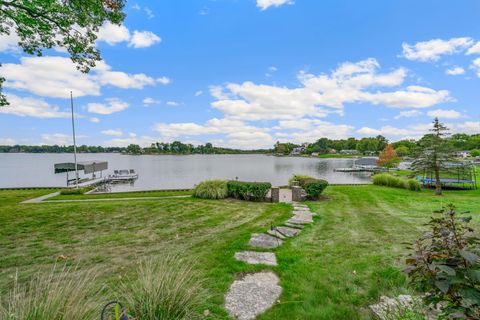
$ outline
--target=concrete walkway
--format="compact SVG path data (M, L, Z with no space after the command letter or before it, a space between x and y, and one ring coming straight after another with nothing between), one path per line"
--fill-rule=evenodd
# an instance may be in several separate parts
M266 270L246 275L242 279L234 281L231 286L225 297L225 308L231 316L239 320L254 320L259 315L263 313L273 306L279 299L282 289L279 284L279 278L271 271ZM261 249L272 249L282 245L287 239L298 235L306 224L313 223L313 215L307 205L293 202L294 210L292 216L283 226L273 227L265 233L253 234L249 242L249 246ZM271 252L245 251L235 253L236 260L255 265L277 266L276 254Z

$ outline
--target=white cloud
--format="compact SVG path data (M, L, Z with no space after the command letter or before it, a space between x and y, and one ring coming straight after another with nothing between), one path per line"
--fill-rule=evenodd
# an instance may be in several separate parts
M261 10L265 10L271 7L277 7L286 4L291 4L295 3L291 0L257 0L257 8L258 6Z
M153 12L150 8L146 7L145 6L144 10L148 18L151 19L155 17L154 13Z
M320 137L327 137L331 139L341 139L346 138L351 135L351 131L355 128L353 126L342 124L335 124L317 119L300 119L298 120L283 120L279 121L279 125L273 128L276 130L292 130L293 132L285 133L287 132L278 132L274 135L278 137L284 137L295 143L299 143L315 141Z
M217 86L210 87L210 94L218 100L212 103L213 107L224 113L226 117L243 120L255 121L262 120L280 120L299 119L307 116L319 118L324 117L331 113L343 114L344 103L368 103L396 108L425 108L450 100L449 92L445 90L437 91L433 89L419 86L409 86L405 88L389 89L402 85L406 77L406 70L401 68L382 74L378 74L379 64L375 59L368 59L355 63L348 62L341 65L329 75L324 74L318 75L307 74L302 71L298 76L301 86L296 88L291 88L267 85L259 85L248 81L241 84L229 83L223 87Z
M471 67L476 73L479 78L480 76L480 58L476 58L478 59L475 59L472 63Z
M121 129L107 129L109 130L104 130L100 132L103 134L109 136L115 136L119 137L123 135L123 133Z
M45 134L47 133L41 135L42 142L39 144L44 145L71 145L72 143L72 139L70 135L59 133Z
M26 116L30 117L43 118L68 118L72 115L67 111L61 111L59 107L50 104L43 100L30 97L21 97L11 94L7 94L7 98L10 104L9 106L0 107L0 114L11 114L24 117Z
M480 42L477 42L477 43L468 49L466 53L467 55L476 54L480 54Z
M448 40L436 39L431 40L422 42L418 42L412 45L405 43L402 44L403 51L403 55L406 59L410 60L427 61L436 61L443 55L449 55L460 52L468 48L473 45L473 40L468 37L461 37L459 38L453 38Z
M408 118L418 117L424 114L422 112L418 110L407 110L409 111L404 111L400 112L397 116L394 117L395 119Z
M194 96L197 97L203 94L203 91L199 90L195 92Z
M456 66L456 67L451 68L446 70L446 74L449 75L461 75L465 73L465 72L464 68Z
M128 46L136 48L146 48L161 42L161 38L153 32L149 31L141 31L135 30L132 34L128 28L122 24L122 25L113 24L109 22L107 22L100 27L97 33L97 42L105 42L110 45L115 45L124 42L128 43ZM153 18L154 17L153 13L149 8L145 8L146 13L149 18Z
M162 83L160 84L166 85L171 83L171 79L165 76L158 78L155 80L159 83Z
M17 144L15 140L11 138L0 138L0 145L13 145Z
M22 57L19 64L9 63L4 64L0 69L1 74L8 80L4 83L5 88L28 91L39 96L59 98L69 98L70 91L73 91L74 97L89 96L98 96L102 86L109 85L125 89L142 89L145 85L155 85L156 80L142 73L138 74L130 74L118 71L113 71L111 67L103 61L98 62L96 67L92 69L90 73L86 74L79 72L69 58L56 56L45 56L43 57Z
M175 107L180 105L179 104L179 103L174 101L167 101L166 105L167 104L169 106Z
M141 31L135 30L130 40L129 45L135 48L146 48L161 42L161 38L152 32L148 31Z
M159 104L162 102L159 100L154 99L150 97L147 97L143 99L143 102L142 100L144 106L149 106Z
M15 32L11 32L9 35L1 34L0 37L0 52L16 52L20 51L18 44L20 40L20 39Z
M97 36L97 41L101 41L105 42L110 45L114 45L118 43L131 41L130 40L131 37L129 29L123 25L119 25L110 23L111 22L107 22L100 27Z
M89 118L89 121L93 123L99 123L100 121L100 119L96 117L93 117Z
M438 110L433 110L428 112L427 114L429 117L443 119L457 119L462 117L462 115L460 112L453 110L448 110L436 109Z
M116 147L125 147L131 144L137 144L141 146L142 147L146 147L151 145L151 144L159 141L159 139L155 137L147 136L142 136L138 137L138 136L134 134L133 137L131 134L129 137L123 138L115 138L110 140L104 141L104 145L106 145Z
M93 113L105 115L107 115L122 111L128 108L129 107L128 103L122 101L116 98L108 98L110 99L106 99L107 104L103 103L91 103L87 104L86 108L88 112Z

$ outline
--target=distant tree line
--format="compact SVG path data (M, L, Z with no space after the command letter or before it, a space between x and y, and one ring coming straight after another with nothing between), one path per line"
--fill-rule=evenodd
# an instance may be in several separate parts
M274 153L287 155L292 153L296 148L303 148L301 153L308 154L316 153L323 154L337 153L349 151L349 153L356 152L360 154L378 154L384 150L390 142L383 136L379 135L375 137L368 137L359 139L355 138L341 139L335 139L321 138L312 143L298 144L277 142L274 146ZM455 134L448 137L448 142L454 150L471 151L472 155L480 155L480 134L469 135L467 134ZM402 141L393 142L392 146L396 154L401 157L413 155L421 140L400 140Z
M191 144L186 144L179 141L175 141L171 143L158 142L151 144L150 147L143 148L136 144L131 144L126 147L112 147L92 146L82 145L77 147L77 152L82 153L114 153L137 154L229 154L262 153L270 153L273 151L267 149L245 150L226 148L213 146L211 142L204 145L195 146ZM30 146L26 145L22 145L4 146L0 145L0 153L73 153L73 146L47 145Z

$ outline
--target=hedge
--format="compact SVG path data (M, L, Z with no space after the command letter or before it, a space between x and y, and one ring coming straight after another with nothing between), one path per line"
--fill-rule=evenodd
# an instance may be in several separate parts
M308 199L313 200L318 200L319 197L327 187L329 183L325 180L317 179L310 179L304 181L302 186L307 194Z
M271 188L271 184L267 182L253 182L231 181L227 181L228 196L238 199L250 201L263 201L265 198L268 192Z

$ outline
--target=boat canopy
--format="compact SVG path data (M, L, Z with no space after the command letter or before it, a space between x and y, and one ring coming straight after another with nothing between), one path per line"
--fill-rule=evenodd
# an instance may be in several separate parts
M85 175L86 174L102 171L108 169L108 161L94 161L89 161L77 162L77 169L80 171L84 171ZM67 162L65 163L59 163L54 165L55 170L55 174L68 172L75 171L75 164L71 162Z

